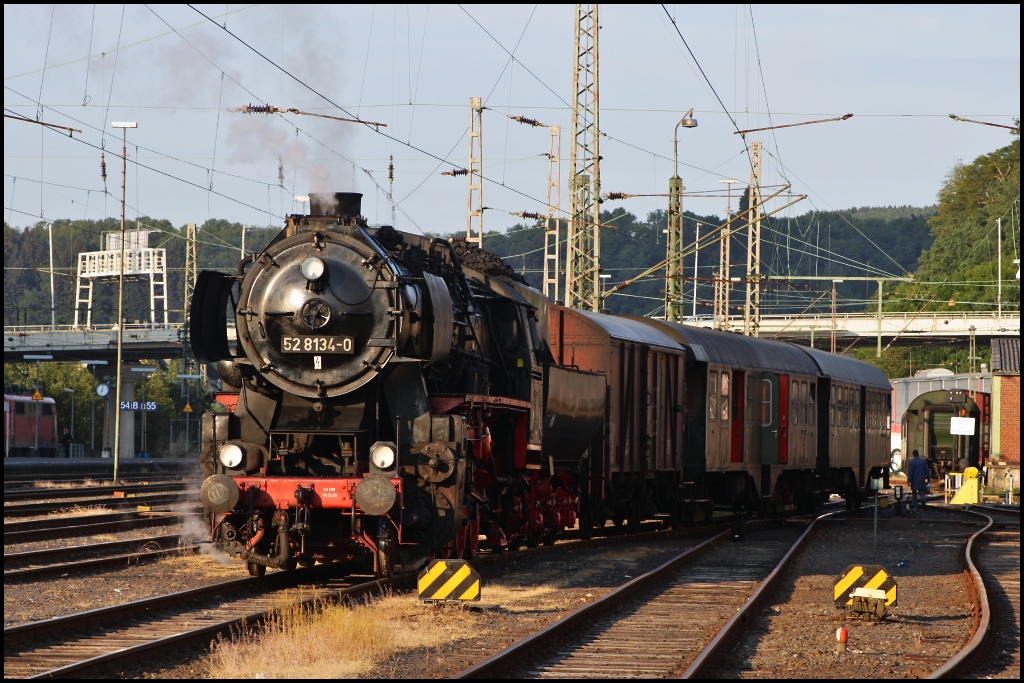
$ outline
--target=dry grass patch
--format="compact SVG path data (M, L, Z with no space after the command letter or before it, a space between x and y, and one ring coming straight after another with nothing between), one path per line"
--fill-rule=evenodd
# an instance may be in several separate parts
M95 480L87 477L83 482L58 482L46 480L33 482L33 488L52 489L66 489L81 488L93 486L112 486L114 482L110 481Z
M359 676L379 669L380 665L400 652L411 649L437 647L475 634L476 615L458 605L439 606L423 603L411 596L386 596L368 603L354 606L317 604L311 612L294 606L284 606L259 630L247 630L233 640L218 644L206 661L206 676L212 678L236 678L243 674L249 678L335 678ZM287 657L267 658L267 652L288 653Z
M107 506L99 505L81 506L75 505L70 507L58 510L48 513L47 517L56 518L108 514L116 512Z

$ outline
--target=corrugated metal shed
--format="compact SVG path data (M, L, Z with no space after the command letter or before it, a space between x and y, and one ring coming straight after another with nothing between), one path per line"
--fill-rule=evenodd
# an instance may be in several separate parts
M938 390L962 389L974 392L991 393L991 374L951 374L934 377L919 375L912 378L903 378L890 381L895 393L895 409L894 414L898 420L917 397L925 393Z
M744 336L740 334L694 327L672 322L625 316L666 330L690 349L698 360L749 370L766 370L774 372L819 375L818 367L796 347L787 343Z
M616 316L566 308L566 313L578 314L603 330L614 338L678 350L680 345L673 337L659 329L643 324L640 319L635 319L625 316Z
M858 360L803 346L795 346L812 358L821 369L821 373L832 378L857 384L891 391L892 385L883 372L874 365Z
M1020 337L1012 338L994 338L991 342L992 359L992 374L1020 375Z

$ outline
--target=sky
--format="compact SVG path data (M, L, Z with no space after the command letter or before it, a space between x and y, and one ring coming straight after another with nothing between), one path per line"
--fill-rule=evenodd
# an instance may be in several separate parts
M255 226L282 225L284 215L304 210L293 197L319 191L363 192L363 213L372 224L392 224L405 231L450 234L466 230L467 178L441 175L467 166L471 96L483 98L484 230L502 230L523 220L512 212L545 212L549 131L513 122L508 114L562 127L560 210L567 211L572 89L574 5L194 5L4 5L4 113L81 130L74 133L7 118L4 122L4 220L17 227L45 220L113 217L120 213L122 131L111 122L137 122L128 130L127 215L168 219L176 226L219 218ZM1012 141L1007 130L951 120L949 114L1007 125L1020 115L1020 5L898 5L600 5L599 45L601 191L645 195L665 195L672 172L673 128L690 107L699 126L678 129L679 168L687 193L683 209L705 215L726 213L723 179L750 180L744 141L735 131L855 114L849 119L746 135L764 144L763 186L791 185L790 193L808 196L786 213L870 206L933 204L945 176L958 161L967 163ZM227 111L251 103L387 124L377 127L303 115L253 115ZM602 205L622 207L642 218L668 204L664 196L643 196Z

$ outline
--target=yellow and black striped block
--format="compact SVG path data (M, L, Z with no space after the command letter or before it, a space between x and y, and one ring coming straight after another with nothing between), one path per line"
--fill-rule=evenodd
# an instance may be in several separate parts
M881 590L885 592L887 606L897 606L897 585L895 579L886 572L880 565L854 564L847 567L834 581L834 604L839 607L845 607L852 604L851 593L858 588L875 589Z
M418 576L418 592L420 600L441 601L479 601L481 592L481 578L465 560L449 559L447 560L433 560Z

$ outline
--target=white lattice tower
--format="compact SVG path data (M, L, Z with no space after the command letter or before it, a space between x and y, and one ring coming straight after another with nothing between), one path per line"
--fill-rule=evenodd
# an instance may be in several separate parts
M744 334L750 336L758 336L761 316L760 309L761 285L760 279L761 271L761 228L762 206L761 194L762 144L758 142L753 142L750 149L751 159L751 176L749 190L749 203L747 237L746 287L744 311Z
M560 126L550 126L549 131L549 139L547 195L543 275L543 292L552 301L559 300L560 248L559 242L560 176Z
M573 85L574 96L571 134L570 175L570 203L566 274L566 306L599 311L601 306L600 271L600 211L599 134L598 43L598 5L576 5L574 70Z
M166 249L148 247L149 230L140 229L124 231L124 250L121 244L121 232L104 233L104 251L81 252L78 256L75 318L73 327L79 330L83 309L85 314L84 328L89 330L92 325L92 308L95 282L115 283L120 277L122 254L124 259L124 278L129 281L148 280L150 287L150 326L155 329L158 325L157 316L162 314L162 326L166 329L169 325L166 288L167 278Z
M468 178L468 208L466 241L482 248L483 229L482 224L483 211L482 196L482 112L481 97L470 97L470 116Z

